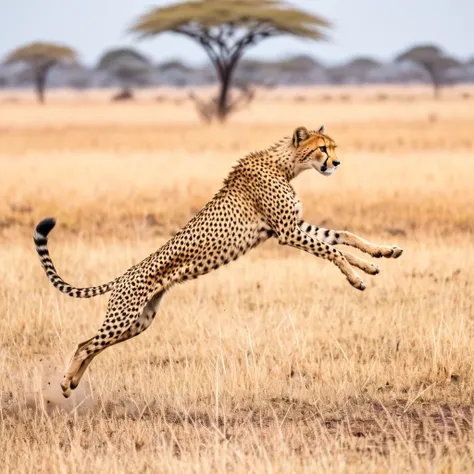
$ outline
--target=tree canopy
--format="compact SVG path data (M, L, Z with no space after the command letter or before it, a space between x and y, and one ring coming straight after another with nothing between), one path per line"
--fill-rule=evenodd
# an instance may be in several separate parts
M222 67L223 61L239 58L244 48L268 37L286 34L317 40L327 39L323 30L330 27L330 23L320 17L291 7L281 0L198 0L196 1L187 1L163 7L156 7L140 17L129 30L140 38L145 38L165 32L173 32L182 34L200 42L208 53L212 62L218 67Z
M44 93L46 85L47 74L52 67L63 62L74 62L76 59L76 54L74 50L67 46L55 43L41 42L35 42L17 48L8 55L5 60L5 64L11 64L19 62L27 64L32 70L35 83L38 100L44 103Z
M320 40L326 35L320 29L331 27L330 23L320 17L291 7L282 0L197 0L178 3L163 7L155 7L138 19L131 28L131 31L143 37L152 36L165 31L172 31L188 35L192 37L201 37L217 35L224 43L226 34L237 28L243 28L252 30L255 36L263 35L268 36L287 33L293 35ZM220 31L212 32L212 28L216 28ZM219 32L224 33L220 37Z
M105 52L98 61L97 69L106 71L117 79L121 83L122 90L116 98L125 99L132 99L131 86L146 82L147 73L151 70L151 63L149 59L139 52L132 48L115 48Z
M192 72L193 68L186 65L186 64L179 60L169 60L159 64L156 68L161 71L165 71L174 69L175 70L179 70L185 72Z
M25 62L31 64L33 63L39 66L43 66L52 63L52 65L65 60L76 60L76 54L74 50L67 46L54 43L40 42L35 42L17 48L8 55L5 60L5 64L11 64L15 62Z
M409 49L396 57L396 61L411 61L415 63L427 73L433 85L435 97L438 96L440 87L445 81L445 73L448 69L459 65L460 63L455 59L446 55L445 54L442 49L435 45L426 44L414 47Z
M105 52L100 58L97 65L97 68L111 71L124 67L128 69L141 69L149 67L151 63L148 58L139 52L132 48L115 48Z
M345 67L355 70L362 71L370 71L370 70L381 66L380 62L374 59L367 57L360 57L353 59L346 64Z
M200 44L205 50L215 68L221 84L220 95L218 101L218 115L222 120L226 115L227 97L235 67L247 48L257 44L264 39L286 34L313 40L327 39L326 32L331 26L328 21L316 15L292 7L282 0L196 0L194 1L184 1L163 7L152 8L134 22L129 31L142 39L152 37L165 32L172 32L186 36Z

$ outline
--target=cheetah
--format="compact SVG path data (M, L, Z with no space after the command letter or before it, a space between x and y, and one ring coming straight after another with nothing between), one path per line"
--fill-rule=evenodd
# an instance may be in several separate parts
M314 169L324 176L331 176L341 164L336 155L336 142L321 128L310 131L304 127L297 127L291 136L287 136L266 149L251 153L240 159L225 178L221 187L209 202L179 231L158 250L130 268L122 275L103 285L86 288L74 287L64 281L56 272L48 250L48 235L56 223L55 218L46 218L37 225L34 235L34 241L41 264L48 278L55 288L71 297L87 298L111 292L104 321L95 336L79 344L65 371L61 386L63 395L67 398L77 386L91 361L105 349L139 335L150 326L156 315L164 294L174 285L196 278L233 261L270 238L274 238L282 245L287 245L327 260L336 265L354 288L362 291L367 287L353 267L372 275L379 273L379 268L370 262L334 247L339 244L354 247L374 257L399 257L403 251L399 246L376 245L347 231L326 229L305 222L302 218L302 207L290 182L304 170Z

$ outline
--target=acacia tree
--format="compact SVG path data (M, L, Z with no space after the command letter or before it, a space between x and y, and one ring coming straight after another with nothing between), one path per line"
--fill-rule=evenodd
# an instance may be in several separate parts
M144 82L147 74L150 70L151 66L150 61L143 55L137 51L131 48L115 48L104 53L98 62L97 69L106 71L115 77L120 83L122 90L117 97L123 98L132 98L131 87Z
M369 79L370 73L380 67L381 63L378 61L369 57L358 57L348 62L345 66L346 71L360 83L366 83Z
M397 57L395 61L411 61L415 63L426 72L433 86L434 94L434 98L439 98L441 86L445 83L445 74L448 69L459 65L458 61L445 55L443 51L438 47L433 45L422 45L411 48Z
M5 60L5 64L20 63L26 63L31 69L32 73L38 100L42 104L44 101L44 95L46 84L47 76L51 68L60 63L76 60L76 52L67 46L54 43L35 42L17 48L8 55Z
M215 69L219 83L219 93L215 101L216 107L215 114L220 121L224 121L233 106L228 99L234 72L239 61L248 48L255 45L268 38L286 34L314 40L320 40L326 37L323 30L330 27L329 22L318 16L291 7L282 0L196 0L182 2L163 7L153 8L136 20L130 29L131 33L136 34L141 39L151 37L167 32L181 34L193 40L203 47Z
M377 61L368 57L358 57L344 64L329 68L328 73L330 77L335 84L341 84L349 81L350 80L355 81L358 83L363 83L367 82L370 72L382 65Z

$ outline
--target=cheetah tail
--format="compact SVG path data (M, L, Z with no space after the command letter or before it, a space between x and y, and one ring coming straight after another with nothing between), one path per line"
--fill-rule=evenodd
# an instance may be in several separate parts
M45 271L48 278L55 288L71 297L80 298L88 298L101 295L112 290L115 285L116 279L110 282L99 286L84 288L77 288L70 285L63 280L58 274L54 266L49 253L47 245L49 232L54 228L56 221L54 218L45 218L36 227L34 235L34 241L37 252L39 256L41 265Z

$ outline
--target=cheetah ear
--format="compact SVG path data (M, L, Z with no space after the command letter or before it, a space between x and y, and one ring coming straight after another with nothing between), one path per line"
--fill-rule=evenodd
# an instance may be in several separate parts
M298 127L294 132L292 140L293 145L296 149L300 144L301 142L309 138L309 134L308 130L304 127Z
M324 134L324 125L321 125L318 131L318 133L323 134Z

